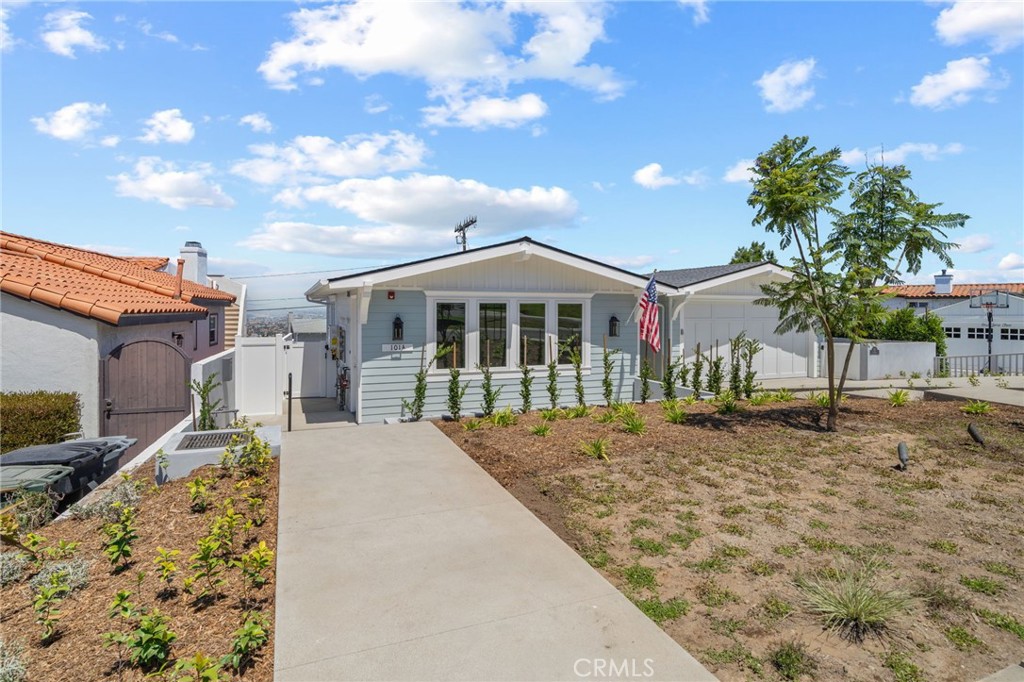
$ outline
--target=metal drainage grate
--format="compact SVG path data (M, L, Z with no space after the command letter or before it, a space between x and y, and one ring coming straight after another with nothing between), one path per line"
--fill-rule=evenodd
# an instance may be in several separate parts
M177 450L207 449L224 448L230 445L233 437L237 437L243 442L248 441L248 435L243 433L235 432L221 432L210 432L190 434L185 435L178 446Z

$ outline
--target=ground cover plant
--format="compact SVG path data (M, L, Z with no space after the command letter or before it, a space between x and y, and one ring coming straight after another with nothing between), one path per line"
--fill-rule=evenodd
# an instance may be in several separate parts
M4 671L25 668L24 679L61 681L96 680L189 679L270 681L273 677L273 645L274 587L279 465L256 443L220 466L203 467L188 477L156 488L151 468L123 480L99 502L69 520L52 522L27 534L25 527L15 530L20 543L35 553L4 545L0 559L6 573L0 587L0 620L3 624Z
M910 402L895 410L888 399L852 399L842 403L838 432L826 431L827 408L788 393L762 401L735 400L742 409L730 412L711 402L618 404L596 410L590 419L544 421L538 412L523 414L516 426L467 432L456 425L439 423L439 427L677 641L721 679L948 680L979 679L1024 657L1024 409L1002 405L987 414L963 414L959 402ZM641 419L646 427L642 438L623 430L622 416ZM897 443L906 442L912 455L907 471L897 470ZM971 420L986 432L985 447L970 438L966 427ZM685 419L668 420L667 413L685 408ZM542 423L549 427L542 439L530 432Z

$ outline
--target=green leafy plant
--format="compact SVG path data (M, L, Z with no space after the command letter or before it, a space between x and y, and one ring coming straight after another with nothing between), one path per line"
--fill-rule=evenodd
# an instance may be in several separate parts
M1015 635L1020 639L1024 641L1024 624L1013 617L1009 615L983 609L979 609L977 613L985 623L991 626L1002 629Z
M640 415L624 415L620 417L621 428L624 432L636 435L643 435L647 430L646 422Z
M741 353L746 336L745 332L741 331L738 335L730 340L729 389L734 395L743 396L742 367Z
M49 643L56 633L58 620L62 617L59 606L70 591L63 572L50 575L48 584L38 587L32 599L32 604L36 617L35 622L42 627L43 631L41 639L44 644Z
M494 412L496 403L500 396L502 390L501 386L494 387L492 372L489 364L482 366L478 364L477 369L481 372L482 378L481 382L482 398L482 411L484 417L490 417Z
M249 519L255 527L261 527L265 522L267 517L265 500L261 497L254 495L250 495L246 497Z
M187 487L190 497L190 508L192 512L200 513L206 510L209 504L209 498L208 487L214 483L214 479L208 479L198 476L187 483ZM233 457L227 449L225 452L233 461Z
M105 647L116 646L117 658L116 669L120 677L126 660L127 648L131 639L131 635L128 629L139 615L134 604L130 600L131 593L125 590L120 590L115 595L108 610L108 618L119 620L122 630L103 633L103 641Z
M606 406L610 407L613 401L614 384L612 379L612 375L614 370L614 356L620 352L619 349L610 349L604 347L602 362L603 366L602 391L604 400Z
M207 597L216 598L219 594L219 589L225 582L223 576L226 561L220 556L221 548L221 542L211 535L198 539L196 553L190 556L190 570L195 573L184 581L186 590L194 594L194 584L201 581L202 588L197 597L201 599Z
M617 402L612 404L612 410L617 419L621 420L624 417L635 417L639 415L638 411L635 404L626 402Z
M753 363L755 358L763 349L763 345L758 339L748 338L743 341L740 351L740 355L744 365L743 383L742 390L743 394L747 399L751 399L756 388L756 372L753 368Z
M3 424L3 437L0 452L5 452L29 446L59 442L63 435L81 431L81 397L78 393L41 391L27 392L14 392L2 391L0 395L0 420Z
M596 422L603 424L607 424L616 421L618 417L613 409L608 409L598 414L594 415L593 418Z
M122 506L120 510L120 518L116 522L105 524L102 529L106 539L101 547L112 565L117 566L120 562L119 570L126 568L132 555L132 544L138 538L135 523L135 511L134 507Z
M703 389L702 378L705 359L701 352L701 344L697 343L695 350L694 360L692 364L691 387L693 394L698 397Z
M804 675L813 676L817 666L810 653L802 642L790 641L775 646L768 654L768 660L780 675L787 680L797 680Z
M650 382L653 376L653 368L646 357L642 360L639 373L640 385L640 400L641 404L646 404L650 397L651 393L651 389Z
M724 377L724 356L716 353L711 361L709 365L707 383L707 390L715 395L719 395L722 391L722 385Z
M582 360L582 347L577 341L577 337L573 336L567 342L567 347L568 355L574 374L574 392L577 406L582 407L586 406L585 386L583 381Z
M983 576L977 576L973 577L967 576L960 576L960 584L975 592L991 596L997 596L1004 592L1006 588L1004 584L999 581Z
M178 567L174 560L180 553L180 550L168 550L161 547L157 547L157 557L154 561L158 571L158 579L167 585L165 589L170 590L172 582L178 571Z
M74 541L70 541L58 540L55 544L45 548L43 551L47 558L53 560L68 559L72 558L80 546L80 542Z
M174 682L227 682L231 676L224 670L222 662L199 652L190 658L178 660L174 667L174 674L172 678Z
M564 414L567 419L576 419L588 417L592 412L592 408L586 405L576 405L576 406L566 409Z
M550 434L551 430L551 427L549 423L542 423L531 428L530 431L533 435L544 437Z
M680 364L683 362L681 358L673 362L670 362L665 369L661 382L663 394L663 400L670 401L674 401L677 397L677 393L676 389Z
M229 667L240 673L244 672L260 649L264 647L270 638L270 625L268 619L260 613L254 612L248 612L242 626L234 632L231 652L222 658L221 662L224 666Z
M491 416L491 423L496 427L503 428L515 425L518 421L518 417L512 409L510 405L505 408L497 411Z
M260 541L258 545L233 562L241 570L243 589L243 602L247 601L249 592L265 585L269 579L266 574L274 564L275 552L268 547L265 541Z
M533 369L527 365L524 360L519 366L521 375L520 380L520 389L519 393L522 402L521 409L523 413L529 412L532 408L532 397Z
M898 389L893 391L888 392L887 397L889 402L892 407L901 407L907 405L910 400L910 395L908 391L903 389Z
M236 473L244 478L257 478L265 476L272 466L273 462L271 445L268 441L257 436L254 427L247 427L241 436L237 435L232 437L232 443L229 449L235 454Z
M410 420L415 421L422 419L427 395L427 379L430 369L439 359L452 352L454 346L446 344L439 344L434 355L428 363L425 357L426 347L421 348L421 357L420 368L415 377L413 397L411 401L402 398L402 405Z
M462 423L462 428L466 431L476 431L480 430L483 426L484 422L480 419L471 418Z
M151 612L145 613L140 616L136 628L129 636L126 643L130 662L145 671L157 671L162 670L170 659L171 645L177 638L177 634L169 629L170 618L154 608Z
M951 626L944 631L946 638L953 644L955 648L961 651L969 651L985 647L984 643L972 634L965 628L961 626Z
M774 399L774 395L769 392L761 391L753 394L748 398L750 405L757 406L773 403Z
M896 682L924 682L925 678L920 668L912 662L905 652L893 650L887 653L883 660L883 665L893 673Z
M679 618L686 615L689 611L691 607L690 603L684 599L680 598L674 598L663 602L656 598L633 600L637 607L654 622L660 623Z
M992 411L992 407L988 402L980 400L970 400L968 403L960 408L963 413L976 415L987 414Z
M196 428L200 431L206 431L218 429L213 412L220 406L222 401L218 399L211 402L210 397L213 391L221 386L221 382L215 381L218 373L214 372L202 382L194 378L188 386L200 397L200 409Z
M716 402L717 402L717 412L723 414L730 414L738 412L741 409L736 396L731 390L726 390L718 395Z
M980 385L980 379L976 374L972 372L968 377L969 382L972 387L976 387Z
M791 390L782 388L775 391L773 395L773 399L778 402L789 402L795 400L795 396Z
M606 461L610 461L609 452L610 440L606 438L600 438L587 442L581 443L580 448L582 453L589 457Z
M663 414L667 422L678 425L686 422L687 414L679 399L671 401L662 401Z
M459 381L461 372L459 368L455 367L453 362L453 366L449 368L448 395L446 404L450 417L455 421L459 421L461 417L462 402L470 384L469 380L463 384Z
M238 532L242 527L244 522L244 517L234 509L234 498L226 498L219 506L220 514L211 521L209 536L217 540L222 555L229 555L236 543Z
M558 373L557 356L553 354L547 366L547 391L550 403L550 409L554 410L558 408L558 403L560 398L561 392L558 386Z
M540 416L543 422L553 422L564 416L562 410L555 408L548 409L544 409L540 410Z

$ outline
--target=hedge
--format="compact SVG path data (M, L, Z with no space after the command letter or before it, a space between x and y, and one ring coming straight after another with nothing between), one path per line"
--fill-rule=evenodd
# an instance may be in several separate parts
M59 442L60 436L81 430L81 406L79 393L37 391L33 392L0 392L0 453L33 445Z

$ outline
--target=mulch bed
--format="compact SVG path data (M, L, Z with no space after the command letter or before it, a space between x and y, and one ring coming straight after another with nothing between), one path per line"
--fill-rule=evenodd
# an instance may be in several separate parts
M895 654L917 668L920 677L900 679L954 680L977 679L1024 658L1024 639L986 621L983 614L996 612L1024 623L1024 408L996 404L988 415L964 415L961 402L916 402L896 409L883 400L850 398L841 409L838 433L825 432L822 408L807 400L751 406L733 414L717 414L714 404L688 404L685 424L668 423L659 404L636 405L648 428L643 436L625 433L617 423L601 424L591 418L557 420L546 437L530 433L541 421L538 412L520 415L517 425L466 430L463 423L436 423L450 438L631 599L638 601L682 599L691 604L688 614L660 622L663 629L723 680L781 679L770 663L770 653L783 642L801 642L817 665L817 679L896 680L886 663ZM855 644L824 628L820 618L804 608L796 577L826 571L874 553L886 562L880 584L916 595L911 609L895 618L886 631ZM610 462L585 457L580 444L607 437ZM630 581L628 570L638 566L653 571L654 583L643 588ZM793 612L776 621L765 610L771 598L790 604ZM967 586L964 579L995 580L997 591L983 594ZM909 445L910 459L907 472L895 470L899 442ZM987 447L976 444L966 432L971 421L986 435ZM962 639L955 645L951 637L965 633L978 640ZM934 597L939 588L949 599Z
M266 521L252 532L236 555L263 541L276 552L279 462L275 460L263 482L253 486L232 477L221 478L216 467L203 467L187 477L156 488L151 470L133 476L142 486L136 521L138 539L132 544L133 554L127 570L114 570L101 548L103 520L95 518L54 522L36 531L47 538L46 546L55 545L58 540L81 543L74 557L91 561L87 586L71 593L60 606L61 616L56 637L45 646L40 640L41 630L32 607L32 593L27 583L36 570L30 566L20 582L0 588L0 621L5 641L21 640L30 680L74 681L108 679L141 680L146 676L134 667L118 671L116 649L103 645L102 634L121 627L107 615L114 595L122 589L131 592L131 601L138 607L157 609L171 618L169 628L178 636L171 649L174 660L188 659L200 652L217 659L231 650L233 632L241 626L245 609L258 610L274 625L274 566L267 571L269 582L253 594L243 609L240 570L226 570L227 581L215 601L199 600L181 590L183 578L191 575L189 557L196 549L196 541L207 534L220 505L228 498L234 498L236 511L248 517L246 494L264 498ZM250 667L234 678L255 682L268 682L273 679L273 636ZM155 560L158 547L180 550L172 593L164 593L166 585L158 580ZM203 513L193 513L186 483L198 475L217 481L209 490L211 503ZM239 532L239 545L245 535Z

